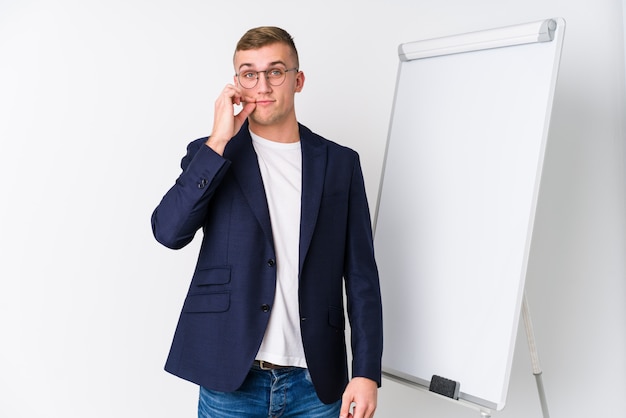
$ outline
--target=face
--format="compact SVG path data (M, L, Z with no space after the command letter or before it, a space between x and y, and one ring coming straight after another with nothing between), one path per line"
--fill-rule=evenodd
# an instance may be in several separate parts
M302 72L290 71L285 74L285 81L279 86L272 86L267 80L264 73L260 74L255 88L242 88L236 75L234 79L235 85L239 86L246 101L256 101L256 107L249 117L251 125L278 126L283 123L295 121L294 95L301 91L304 83L304 76ZM283 70L291 69L296 67L296 59L287 45L277 43L253 50L237 51L234 57L235 72L238 74L246 70L255 71L264 71L273 68L279 68Z

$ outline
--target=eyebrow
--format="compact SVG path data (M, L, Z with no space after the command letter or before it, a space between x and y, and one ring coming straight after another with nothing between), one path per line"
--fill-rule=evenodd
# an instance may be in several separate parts
M287 67L287 65L285 62L278 60L280 61L276 61L269 63L268 68L275 66L279 64L285 66L283 67ZM255 67L255 64L249 63L243 63L239 66L239 70L240 70L244 67Z

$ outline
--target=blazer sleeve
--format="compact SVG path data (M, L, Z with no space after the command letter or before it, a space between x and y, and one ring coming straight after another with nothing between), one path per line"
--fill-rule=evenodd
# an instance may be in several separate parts
M222 157L205 144L207 138L201 138L190 143L187 148L187 153L181 162L182 172L173 185L164 196L152 215L151 220L153 233L157 241L169 248L176 249L182 248L192 241L195 234L203 225L209 202L225 173L230 165L230 161Z
M352 368L352 377L366 377L374 380L381 386L381 363L383 344L382 306L378 272L374 255L372 226L361 167L357 155L353 170L350 193L349 216L344 277L346 285L347 305L347 311L351 328L351 339L353 363Z

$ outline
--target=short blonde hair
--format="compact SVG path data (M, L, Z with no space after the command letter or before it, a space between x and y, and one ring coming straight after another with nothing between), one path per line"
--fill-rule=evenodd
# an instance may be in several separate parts
M299 62L298 53L292 36L286 31L278 27L270 26L263 26L248 30L241 38L237 44L235 52L262 48L262 47L277 43L281 43L287 45L291 50L295 59L295 63L296 67L299 67Z

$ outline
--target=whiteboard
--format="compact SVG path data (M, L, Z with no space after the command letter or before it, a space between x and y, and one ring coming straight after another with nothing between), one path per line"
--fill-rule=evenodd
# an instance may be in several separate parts
M383 298L385 341L383 373L427 388L434 374L460 383L460 400L500 411L505 404L521 306L535 211L565 23L561 18L400 45L397 83L375 218L375 245Z

